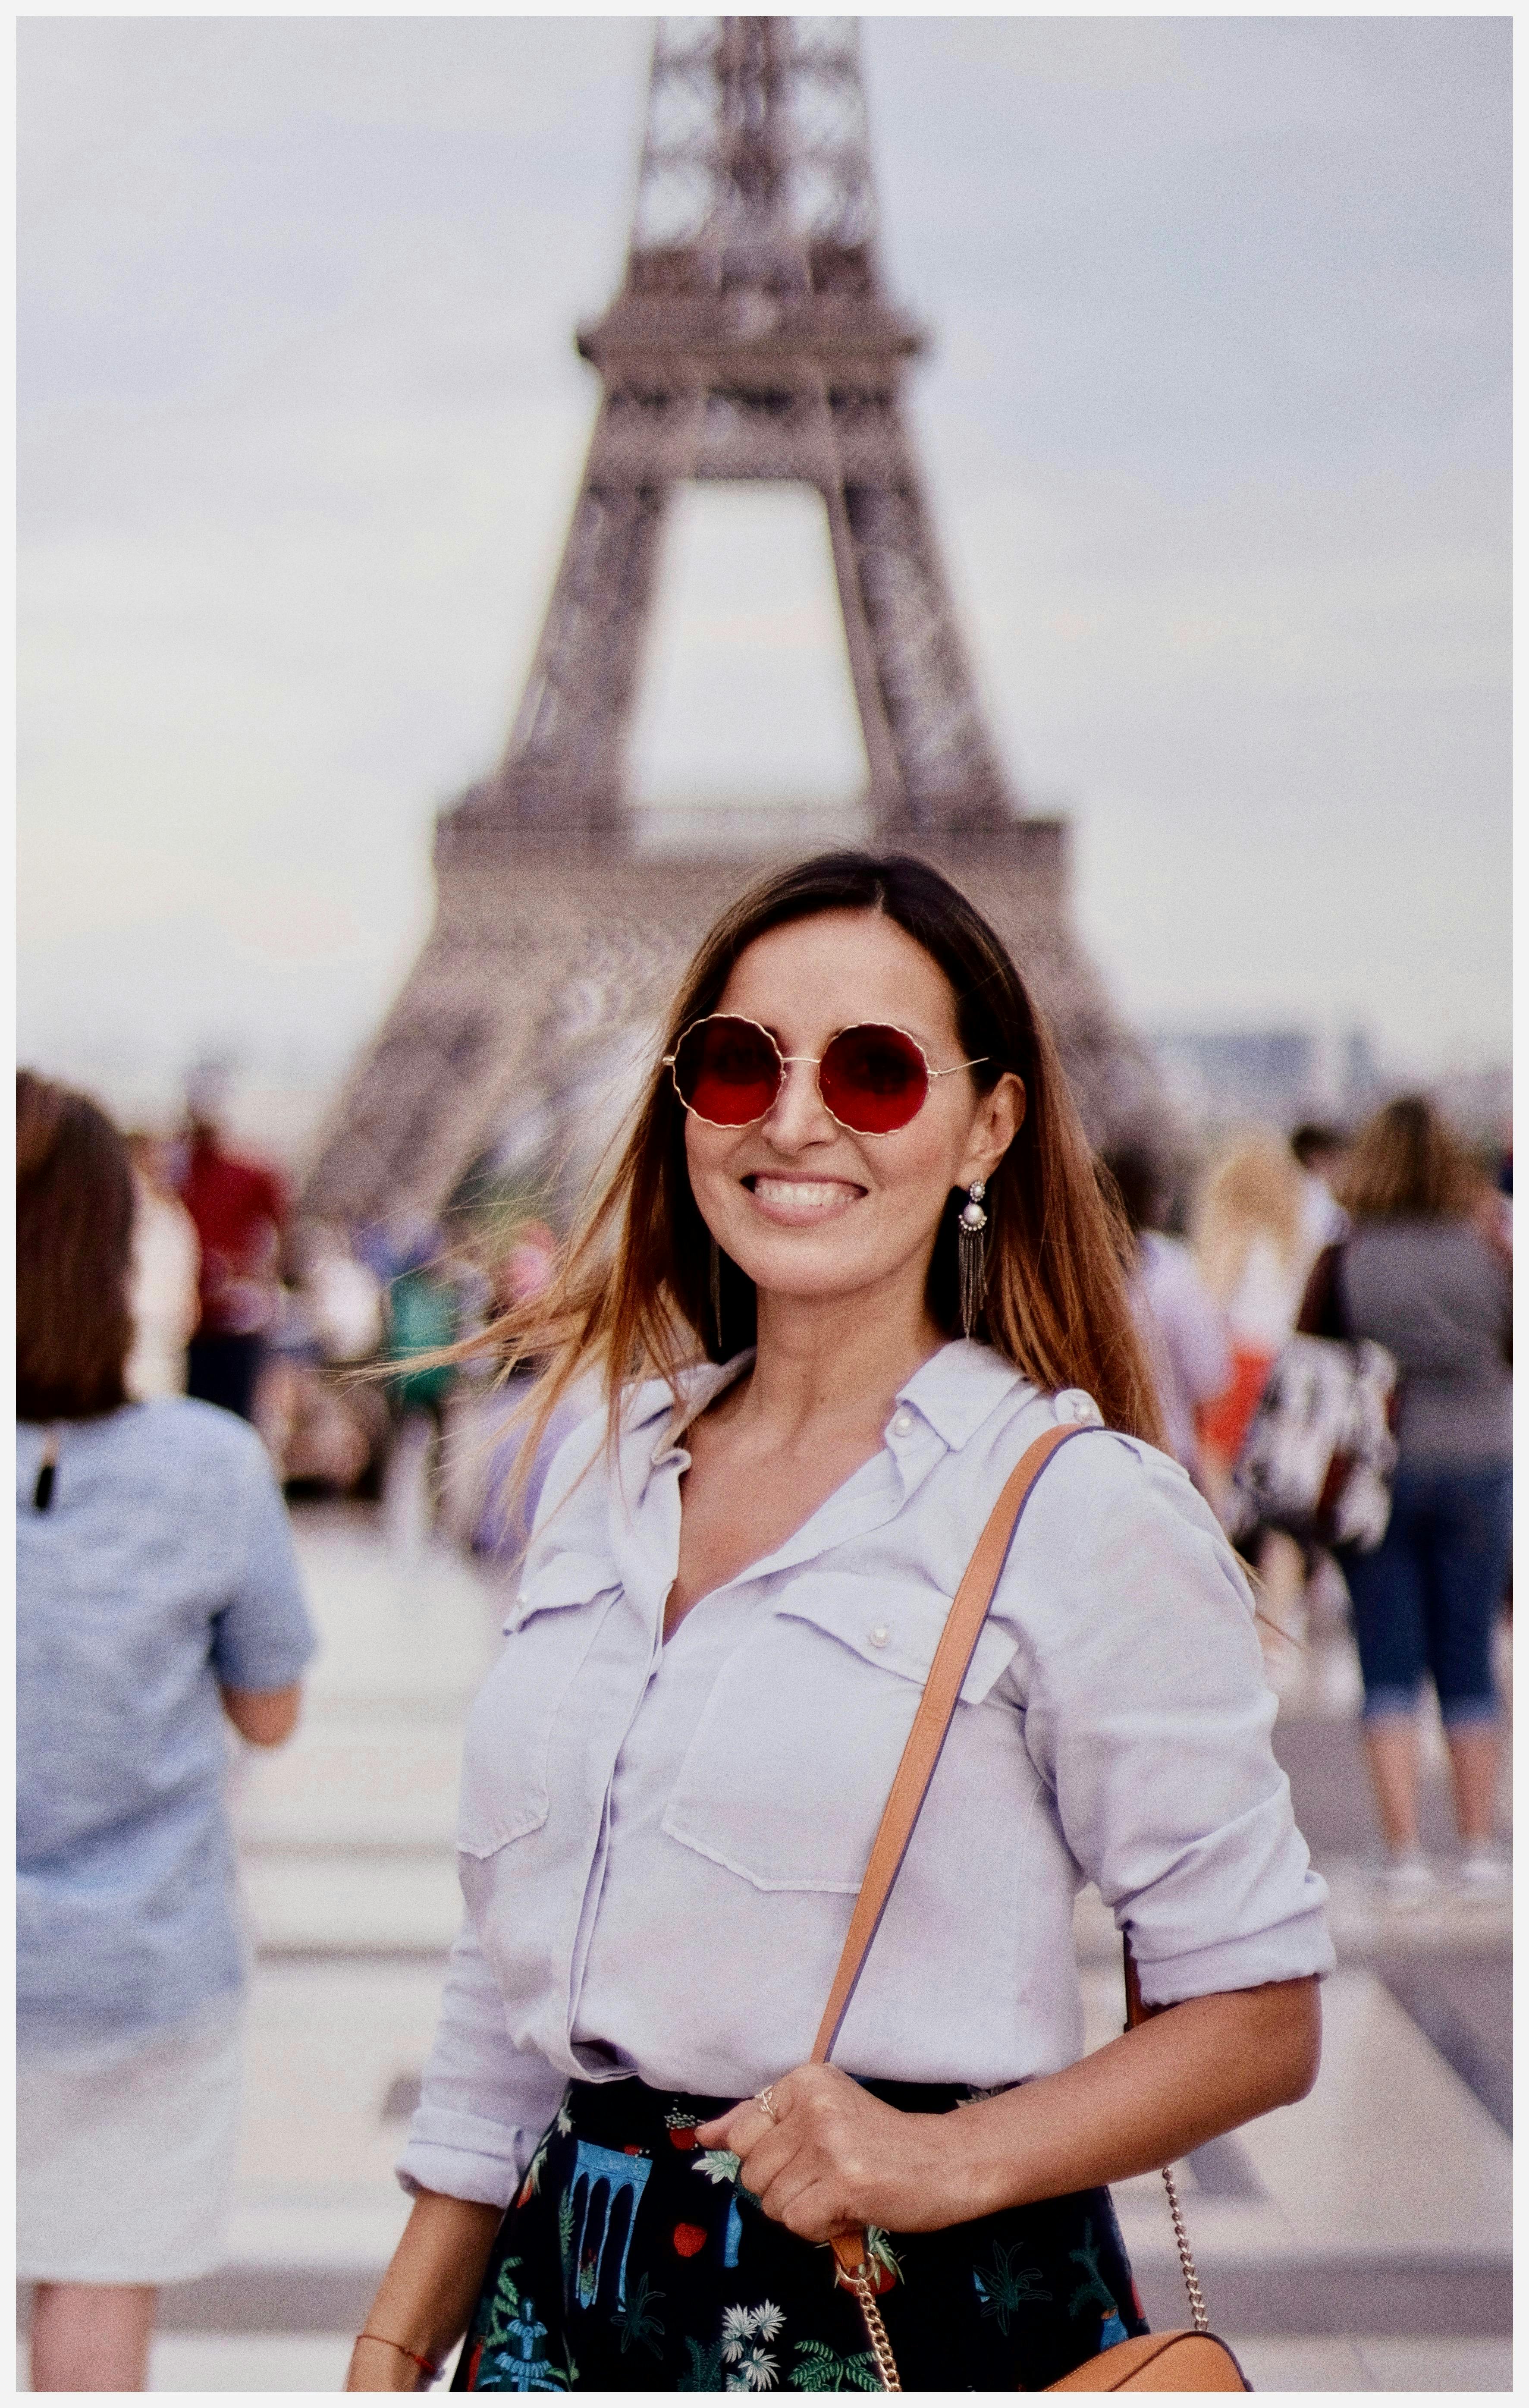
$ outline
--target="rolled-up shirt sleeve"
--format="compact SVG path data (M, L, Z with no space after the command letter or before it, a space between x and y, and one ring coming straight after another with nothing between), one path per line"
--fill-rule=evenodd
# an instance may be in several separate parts
M1269 1743L1277 1705L1265 1676L1249 1587L1211 1514L1182 1473L1151 1451L1098 1433L1065 1448L1041 1483L1000 1588L1000 1609L1022 1628L1017 1664L1029 1755L1054 1797L1065 1843L1131 1939L1146 2002L1154 2004L1330 1971L1336 1962L1322 1911L1328 1894L1294 1822L1288 1781Z
M451 1950L439 2023L422 2083L421 2098L396 2172L406 2192L424 2190L502 2208L509 2205L540 2136L556 2112L566 2078L538 2057L517 2051L508 2037L502 1997L480 1950L469 1914Z

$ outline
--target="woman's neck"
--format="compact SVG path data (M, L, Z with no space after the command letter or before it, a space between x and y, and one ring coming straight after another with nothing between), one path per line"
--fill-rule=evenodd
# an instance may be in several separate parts
M809 1437L814 1430L864 1419L879 1431L899 1389L947 1341L924 1305L922 1287L915 1297L861 1295L829 1300L761 1295L758 1300L756 1357L750 1377L735 1394L732 1412L786 1447Z

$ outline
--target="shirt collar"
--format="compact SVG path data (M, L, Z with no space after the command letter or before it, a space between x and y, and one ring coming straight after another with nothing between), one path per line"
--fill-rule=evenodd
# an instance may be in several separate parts
M644 1383L626 1420L628 1429L647 1431L659 1422L666 1424L661 1437L653 1440L652 1461L655 1465L670 1452L679 1448L685 1430L752 1362L754 1350L749 1348L722 1364L707 1363L681 1369L672 1390L667 1381L656 1380Z
M750 1580L763 1579L865 1535L891 1519L940 1459L939 1449L958 1450L1018 1388L1038 1393L993 1350L966 1341L951 1341L918 1369L898 1393L898 1401L933 1434L934 1445L891 1418L886 1450L871 1458L773 1553L748 1569ZM635 1398L628 1427L640 1430L642 1495L670 1494L676 1512L674 1529L664 1531L660 1551L664 1580L673 1575L671 1546L678 1544L678 1489L655 1492L650 1485L655 1475L684 1462L683 1437L690 1422L754 1360L751 1349L721 1365L704 1364L680 1371L672 1393L665 1382L649 1382Z
M1011 1364L991 1348L964 1339L950 1341L923 1363L897 1393L897 1402L913 1408L950 1450L958 1450L1017 1387L1034 1387ZM663 1379L645 1383L635 1399L626 1424L630 1430L647 1430L665 1421L662 1446L652 1440L657 1455L678 1446L687 1426L754 1360L750 1348L721 1364L707 1363L681 1369L677 1381L678 1396Z
M964 1339L949 1341L922 1365L898 1392L898 1401L914 1409L950 1450L960 1449L998 1406L1018 1388L1033 1386L1013 1366L991 1348Z

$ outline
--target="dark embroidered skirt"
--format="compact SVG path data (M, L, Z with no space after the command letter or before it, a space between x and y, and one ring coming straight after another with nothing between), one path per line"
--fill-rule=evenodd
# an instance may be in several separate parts
M697 2149L693 2128L736 2102L659 2092L631 2081L571 2085L497 2236L452 2387L465 2390L879 2390L857 2299L837 2283L832 2252L792 2235L738 2186L734 2155ZM882 2283L880 2305L904 2386L908 2389L1039 2390L1106 2346L1146 2329L1107 2190L1100 2188L1001 2213L933 2233L871 2235ZM869 2083L874 2094L905 2112L946 2112L970 2095L956 2087Z

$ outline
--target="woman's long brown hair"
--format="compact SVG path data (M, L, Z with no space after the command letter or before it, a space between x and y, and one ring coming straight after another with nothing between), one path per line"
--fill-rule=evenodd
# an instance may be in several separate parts
M1338 1185L1340 1199L1355 1222L1465 1217L1478 1204L1486 1183L1483 1175L1426 1096L1411 1095L1393 1098L1365 1124L1355 1139Z
M134 1215L134 1188L125 1145L107 1114L82 1096L21 1070L17 1077L17 1413L21 1420L83 1419L109 1412L125 1403L124 1369L134 1335L128 1296Z
M1080 1387L1093 1396L1108 1426L1161 1443L1158 1404L1129 1303L1123 1268L1131 1244L1116 1200L1102 1186L1051 1037L1003 941L960 891L931 867L910 856L848 851L815 856L755 883L718 922L693 956L670 1013L660 1054L671 1054L683 1028L717 1008L735 965L751 943L775 927L833 910L881 912L921 944L950 982L963 1054L984 1058L970 1075L984 1093L1008 1069L1022 1080L1028 1105L1022 1128L987 1186L988 1272L984 1311L975 1332L1044 1391ZM607 1182L574 1235L554 1281L536 1302L508 1311L461 1352L493 1350L507 1371L527 1355L546 1358L520 1461L528 1468L559 1402L579 1376L599 1374L613 1445L628 1384L731 1356L755 1341L755 1290L745 1273L725 1254L721 1257L721 1327L710 1297L710 1236L693 1196L686 1165L683 1110L666 1069L656 1064L640 1111ZM961 1198L953 1191L929 1268L928 1300L935 1321L952 1336L958 1333L956 1216Z

